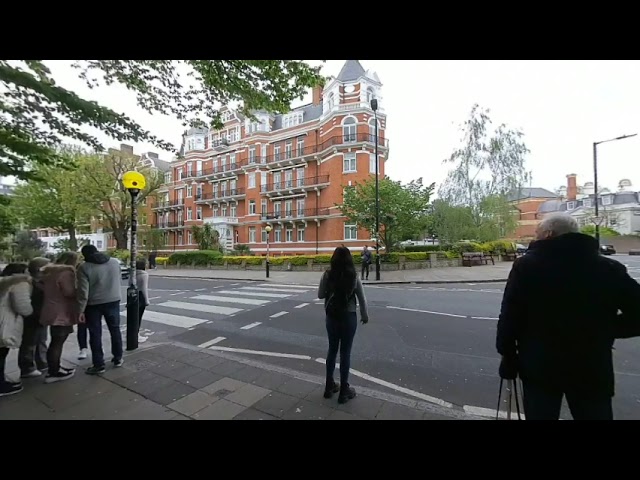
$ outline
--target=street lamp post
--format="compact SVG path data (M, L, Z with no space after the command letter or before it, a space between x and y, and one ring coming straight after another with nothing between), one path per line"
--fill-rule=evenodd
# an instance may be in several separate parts
M600 243L600 223L599 214L598 191L598 174L597 151L597 147L599 144L612 142L615 141L634 137L638 134L633 134L629 135L625 135L611 139L603 141L593 143L593 157L594 179L595 210L595 237L599 245Z
M266 225L265 230L267 234L267 253L265 267L266 265L266 278L269 278L270 274L270 261L269 257L270 249L270 233L272 229L271 225Z
M378 122L377 117L378 103L377 99L373 98L370 103L372 109L374 113L375 133L375 212L375 227L376 249L376 281L380 281L380 266L379 243L379 168L379 162L378 145L379 141Z
M129 171L124 174L122 179L124 187L128 190L131 196L131 235L130 258L129 286L127 290L127 321L126 350L130 351L138 348L139 315L139 298L136 277L137 237L137 202L138 194L146 187L146 180L144 176L138 172L134 171Z

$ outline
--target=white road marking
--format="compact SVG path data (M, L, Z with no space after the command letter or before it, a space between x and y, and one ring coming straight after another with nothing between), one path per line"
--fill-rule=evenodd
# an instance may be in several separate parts
M154 300L162 297L159 296L155 296L157 297L150 297L149 300Z
M243 310L239 308L225 307L213 305L197 304L187 302L173 301L168 301L158 304L158 306L179 309L218 314L229 315L237 313Z
M183 291L182 291L175 293L171 293L170 296L180 295L181 294L186 293Z
M308 290L296 290L295 292L290 290L280 289L276 288L254 287L241 287L240 290L248 290L260 292L286 293L289 294L295 293L296 294L300 293L304 293Z
M144 322L149 321L182 328L190 328L207 322L207 320L180 315L176 315L146 310L143 320ZM121 316L126 317L123 313Z
M309 289L313 289L317 288L317 284L316 286L306 285L297 285L281 284L263 283L265 284L260 284L259 287L275 287L288 288Z
M288 314L290 312L284 311L280 311L282 312L279 312L270 316L270 318L277 318L284 315Z
M421 313L426 313L435 315L448 316L458 318L467 318L467 316L447 313L430 311L400 307L391 306L387 306L386 308L391 309L406 311Z
M198 345L199 348L207 348L222 341L226 339L226 337L217 337L213 339Z
M324 302L315 302L315 305L324 305Z
M498 320L498 318L490 317L480 317L472 316L471 319L486 320Z
M238 295L258 297L273 298L284 298L292 296L289 294L264 293L260 292L251 292L227 290L222 290L218 292L219 293L234 295Z
M427 402L439 405L446 408L452 408L454 405L441 399L424 394L386 381L356 370L350 368L350 373L371 382L391 389L404 394L415 397ZM327 364L324 358L316 358L315 361L322 364ZM336 363L336 367L340 366Z
M237 353L241 353L258 355L275 357L284 358L299 359L304 360L311 360L311 357L306 355L301 355L262 351L251 350L235 348L225 347L221 347L213 346L208 348L211 350L222 351Z
M241 328L241 329L246 330L253 328L263 323L261 322L256 322L249 324L242 327Z
M297 309L302 308L310 304L308 303L303 303L294 307L295 308Z
M199 300L216 302L229 303L243 304L250 305L263 305L271 302L269 300L259 299L242 298L236 297L227 297L211 295L198 295L190 298L195 300Z
M207 289L205 288L201 288L199 289L193 290L197 292L200 291L204 291Z
M495 420L496 414L496 410L488 408L465 405L464 404L463 408L466 413L477 416L494 418ZM503 419L507 419L507 412L502 409L499 413L498 417ZM512 419L517 419L517 412L512 412ZM524 421L525 417L522 412L521 417Z
M241 284L239 283L235 283L231 284L231 286L236 286Z

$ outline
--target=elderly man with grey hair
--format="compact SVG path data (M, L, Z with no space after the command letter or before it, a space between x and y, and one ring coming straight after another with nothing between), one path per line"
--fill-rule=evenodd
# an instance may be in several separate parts
M613 418L612 399L614 392L614 377L612 350L615 339L637 335L640 322L640 285L628 275L625 265L600 255L598 242L593 237L580 233L576 220L567 214L554 214L543 219L537 228L535 241L526 255L514 262L504 293L497 329L497 350L502 355L500 377L514 380L519 374L523 384L523 400L526 420L558 420L564 395L575 420L609 420Z

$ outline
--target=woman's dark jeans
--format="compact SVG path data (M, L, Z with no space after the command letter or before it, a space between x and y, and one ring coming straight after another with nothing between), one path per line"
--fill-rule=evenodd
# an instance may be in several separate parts
M329 347L326 362L326 368L327 382L333 379L338 351L340 351L340 379L341 385L348 385L351 352L354 338L357 328L357 316L356 312L346 312L343 317L337 318L326 317L326 325L329 342Z
M73 327L67 326L51 326L50 329L51 338L47 354L47 358L49 369L48 371L49 375L54 375L58 373L60 368L60 362L64 344L70 334L73 333Z

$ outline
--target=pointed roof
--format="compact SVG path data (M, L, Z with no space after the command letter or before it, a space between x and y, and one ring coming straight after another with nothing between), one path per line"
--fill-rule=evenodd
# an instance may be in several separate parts
M341 70L336 79L341 82L350 82L354 81L358 79L366 74L365 70L362 66L358 60L347 60Z

